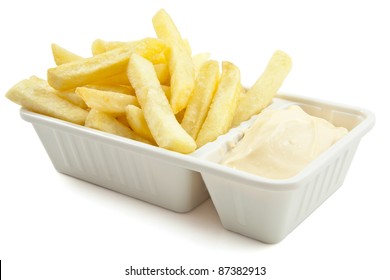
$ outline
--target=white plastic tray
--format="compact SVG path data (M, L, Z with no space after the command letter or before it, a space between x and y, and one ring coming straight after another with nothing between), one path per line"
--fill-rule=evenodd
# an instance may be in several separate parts
M254 120L256 116L211 143L207 144L190 155L181 154L81 126L76 125L21 109L20 114L23 119L32 123L57 171L177 212L187 212L205 201L210 195L223 225L227 229L250 237L266 243L278 243L341 186L345 177L361 138L373 127L375 120L373 114L366 110L319 100L291 95L279 94L269 108L282 108L294 104L298 105L309 114L324 118L336 125L346 127L350 132L293 178L281 180L272 180L223 166L219 162L231 145L242 137L244 131Z

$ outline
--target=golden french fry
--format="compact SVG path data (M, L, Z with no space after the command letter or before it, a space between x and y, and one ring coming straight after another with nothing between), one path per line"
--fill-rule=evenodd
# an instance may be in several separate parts
M192 153L196 148L195 142L180 125L176 119L163 90L162 89L151 62L136 54L132 54L128 67L128 73L129 79L136 92L137 97L143 111L144 116L152 135L159 147L183 153Z
M91 47L93 55L97 55L117 48L131 48L136 46L137 44L142 43L142 40L125 42L117 41L105 41L100 39L96 39L92 44L92 47ZM166 60L164 51L160 52L157 52L146 58L155 64L166 63Z
M100 85L104 85L108 86L112 85L117 86L123 85L124 86L130 86L130 82L129 82L127 77L126 72L121 72L121 73L108 77L95 81L94 84Z
M281 51L276 51L272 56L266 68L262 74L252 87L239 99L237 109L233 121L233 126L237 126L242 122L259 113L271 103L272 99L277 93L277 92L290 71L292 66L291 58L285 53Z
M126 72L124 72L101 80L97 82L97 84L104 85L116 85L131 86L127 76ZM153 65L154 67L159 80L162 85L169 85L170 81L170 75L168 65L165 63L158 63L160 64L155 64Z
M88 107L82 98L77 94L76 94L74 90L70 91L60 91L56 90L53 88L44 80L35 76L31 76L30 79L33 82L38 86L42 87L42 90L53 93L64 99L77 106L83 109L87 109Z
M48 70L48 81L51 86L57 89L62 90L70 89L76 87L98 82L100 80L123 72L128 62L131 50L124 48L120 48L92 57L67 63Z
M109 133L128 138L138 141L150 144L150 142L137 134L128 127L109 114L99 111L95 109L91 109L87 117L85 122L85 126Z
M89 107L97 110L103 112L116 116L124 115L126 113L125 109L127 105L134 105L139 106L137 99L135 96L130 95L116 92L99 90L91 88L85 87L76 87L76 93L80 95L88 106Z
M79 60L86 59L73 53L55 44L52 44L52 51L54 59L57 65L60 65ZM100 85L117 85L115 86L124 85L130 85L127 76L125 72L112 76L108 77L98 81L97 83ZM123 47L126 44L122 44Z
M171 89L171 95L170 104L174 113L177 113L185 108L186 108L189 99L193 90L195 81L194 82L195 73L191 57L182 49L176 46L172 45L171 46L168 57L169 61L169 67L171 75L170 85Z
M51 46L53 57L56 64L57 65L61 65L69 62L83 59L84 58L58 45L53 43Z
M83 125L87 116L88 112L81 108L58 96L55 90L50 87L45 80L39 78L34 76L33 78L23 80L15 85L6 93L6 97L12 101L31 111L49 116L74 123Z
M132 105L128 105L126 108L126 115L127 121L132 130L136 132L136 133L152 142L155 142L153 137L147 124L143 114L142 109L136 106Z
M170 75L169 68L167 64L155 64L154 67L156 73L161 85L167 85L167 87L170 83Z
M188 42L184 43L183 39L177 27L170 16L164 9L161 9L153 16L152 21L153 25L158 38L165 40L168 42L176 44L181 46L185 49L187 50L190 48Z
M171 85L171 95L170 104L174 113L177 113L186 107L194 86L195 71L191 55L188 51L188 46L183 40L176 26L171 18L164 9L160 9L154 16L152 20L154 28L158 38L166 41L169 47L167 52L167 56L169 63L169 68L171 76L170 87Z
M91 48L92 52L93 55L97 55L114 49L124 47L130 46L139 42L137 41L124 42L118 41L107 41L100 39L96 39L92 44Z
M120 85L109 85L98 83L100 84L93 84L84 86L86 87L98 90L107 91L116 92L129 95L135 95L135 92L133 88L129 85L130 86Z
M107 51L106 46L106 41L101 39L97 39L92 42L91 49L92 55L94 55L94 56L105 52Z
M204 52L206 53L200 53L192 56L193 63L194 65L195 72L195 76L196 78L200 69L204 62L205 63L210 57L210 53Z
M219 65L217 61L211 60L204 63L201 68L196 80L194 90L187 107L185 111L183 119L181 123L182 127L192 136L192 138L196 139L200 130L209 110L210 105L218 85L219 77Z
M219 136L226 133L230 129L237 105L238 97L241 90L240 75L239 69L233 64L229 62L222 62L222 73L218 87L211 104L209 111L196 140L197 146L200 147L207 143L215 140Z
M130 57L132 53L137 53L147 58L152 57L158 53L163 52L166 47L165 43L160 40L151 38L147 38L139 41L135 46L119 48L114 49L98 55L64 64L48 70L48 81L51 86L59 90L64 90L95 83L103 79L126 71L127 65Z
M73 91L64 91L66 92L59 91L54 92L60 97L83 109L88 109L88 107L84 101L78 94Z

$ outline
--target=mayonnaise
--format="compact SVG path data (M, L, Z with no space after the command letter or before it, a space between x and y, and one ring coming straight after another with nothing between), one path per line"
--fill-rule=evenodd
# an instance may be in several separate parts
M291 177L295 175L320 154L326 150L348 132L344 127L336 127L332 124L324 119L308 115L299 106L293 105L286 109L274 110L269 110L262 112L254 123L245 133L243 137L232 150L228 152L222 163L233 168L245 171L269 178L274 179L283 179Z

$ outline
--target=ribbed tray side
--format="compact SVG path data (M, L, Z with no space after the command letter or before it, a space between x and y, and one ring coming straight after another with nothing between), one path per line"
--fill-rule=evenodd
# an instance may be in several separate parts
M173 165L162 164L159 160L97 140L81 134L66 132L42 125L34 124L33 125L53 164L57 171L141 200L178 212L187 212L197 206L209 197L207 190L199 173Z
M355 141L346 149L341 152L338 156L333 158L320 169L309 177L302 186L296 197L295 208L292 212L291 222L290 231L296 227L334 193L340 188L343 183L360 141Z
M338 157L332 158L325 164L323 165L297 185L291 182L290 190L278 190L278 185L262 183L249 185L227 179L223 179L210 173L202 173L203 178L208 188L211 197L224 227L230 230L266 243L277 243L283 239L316 209L342 185L358 145L360 141L356 141L340 153Z

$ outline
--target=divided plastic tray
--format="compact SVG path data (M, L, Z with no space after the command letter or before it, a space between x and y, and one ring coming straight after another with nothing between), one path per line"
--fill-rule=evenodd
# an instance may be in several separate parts
M244 131L255 120L256 116L189 155L181 154L74 124L21 109L20 114L24 120L31 122L57 171L159 206L178 212L187 212L211 197L223 225L227 229L266 243L277 243L285 237L331 195L341 186L345 177L361 138L373 127L375 120L373 114L367 110L294 95L279 94L268 108L283 108L293 104L299 105L303 110L312 115L324 118L336 125L346 127L349 133L294 177L282 180L271 180L224 166L218 163L234 143L240 140Z

